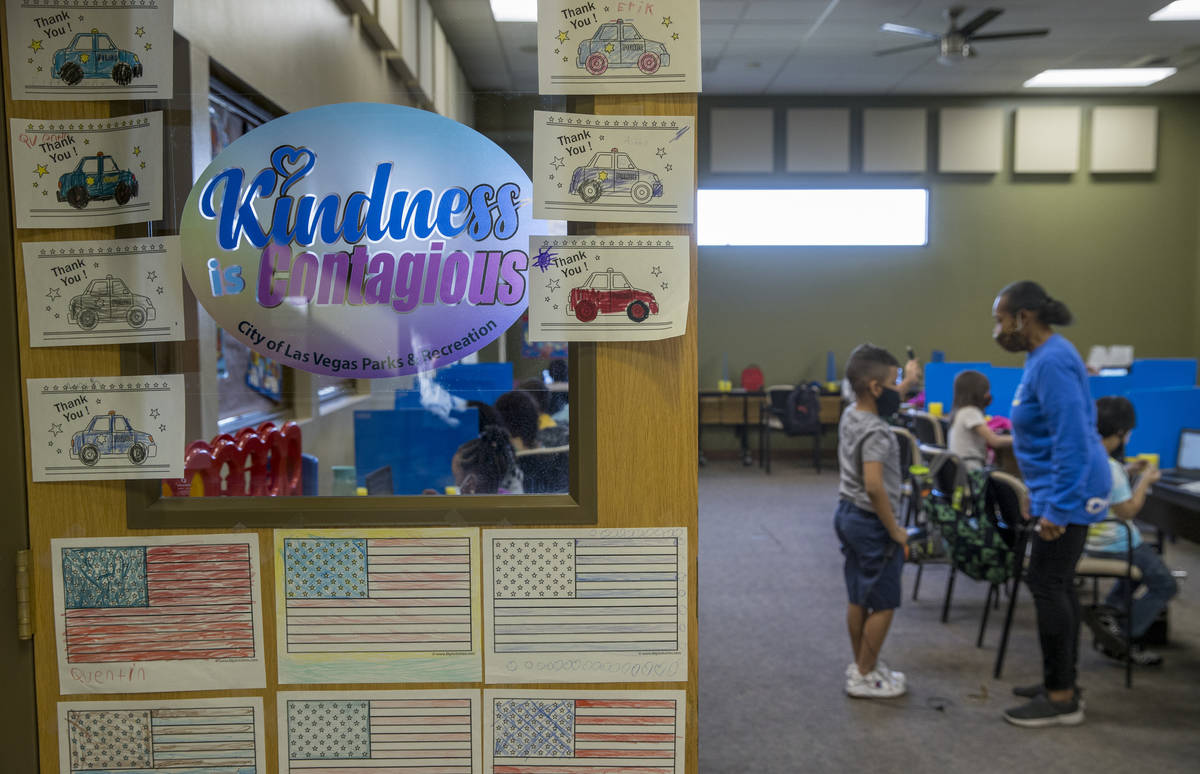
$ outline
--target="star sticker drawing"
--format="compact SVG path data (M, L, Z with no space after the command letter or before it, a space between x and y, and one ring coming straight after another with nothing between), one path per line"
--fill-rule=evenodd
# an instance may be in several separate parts
M615 44L609 43L604 46L604 51L611 54L615 49Z
M133 155L138 156L140 156L141 152L141 150L140 146L134 146L133 150L132 151Z
M662 18L662 23L661 21L662 26L668 28L673 23L671 17L667 16Z
M30 44L28 48L35 52L42 50L42 41L36 39L32 39Z
M152 282L157 279L157 271L152 270L147 273L146 278L147 280Z
M55 437L63 432L61 423L52 423L48 431L51 435Z
M57 288L50 288L46 296L51 302L56 300L61 297L61 291Z
M144 169L146 167L146 163L147 162L143 161L141 163L140 161L139 167Z
M566 31L559 30L557 35L555 36L559 43L565 43L569 39L569 35Z
M665 291L669 288L669 284L666 282L662 282L661 284L661 288Z
M167 426L164 424L160 423L158 426L160 432L164 432L167 430Z
M673 169L673 165L669 164L666 164L664 168L666 172L671 172Z
M556 170L561 168L565 166L565 163L562 157L556 155L551 162L551 166Z
M159 408L152 408L149 414L152 419L158 419L160 415Z
M544 300L547 302L549 302L551 301L551 297L550 296L546 296Z
M661 266L652 266L651 274L656 277L660 276L662 273Z
M539 250L533 261L533 265L538 268L543 272L555 264L558 254L550 252L548 248L544 247Z
M162 286L158 286L157 288L156 286L156 293L160 295L164 294L164 289Z
M147 42L144 47L146 51L150 51L152 48L152 44L148 42Z
M656 155L660 158L665 157L666 151L664 147L658 147L656 151Z
M560 281L556 278L549 281L546 286L549 291L555 291L559 289L560 285Z
M142 37L146 34L143 26L138 26L135 31L135 36ZM82 17L81 18L82 21Z

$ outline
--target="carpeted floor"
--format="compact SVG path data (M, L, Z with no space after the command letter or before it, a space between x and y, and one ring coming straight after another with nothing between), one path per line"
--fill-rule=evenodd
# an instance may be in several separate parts
M905 567L905 597L885 646L884 659L908 675L909 695L893 700L856 700L845 697L843 669L850 660L840 553L832 527L837 474L817 474L797 461L778 461L771 476L736 462L710 462L699 474L700 771L704 774L787 774L793 772L1005 772L1028 770L1085 774L1200 771L1200 547L1181 541L1167 547L1167 565L1191 573L1171 607L1171 645L1163 649L1165 667L1135 671L1133 690L1123 688L1123 670L1092 650L1085 627L1079 682L1087 691L1086 723L1080 727L1027 730L1007 725L999 713L1012 703L1011 685L1039 681L1040 666L1031 599L1022 587L1002 681L990 677L1003 618L993 614L983 649L974 647L986 586L960 577L948 624L939 621L947 568L926 568L918 602L910 602L915 567Z

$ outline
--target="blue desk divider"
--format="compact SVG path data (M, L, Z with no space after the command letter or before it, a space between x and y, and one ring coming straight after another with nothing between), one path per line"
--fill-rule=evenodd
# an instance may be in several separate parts
M445 486L454 484L450 461L459 446L478 435L478 412L474 409L452 413L448 420L422 409L407 408L388 411L354 411L354 437L356 477L358 486L365 486L365 478L368 473L386 465L391 465L394 494L419 494L426 488L442 491Z
M1136 390L1129 392L1127 396L1134 405L1137 415L1137 425L1126 448L1126 454L1155 453L1160 454L1160 466L1165 469L1176 465L1180 429L1200 427L1200 387L1185 387L1153 390Z
M993 401L986 410L987 414L996 416L1011 417L1013 400L1023 375L1023 369L1015 367L990 367L982 371L989 380Z
M927 406L933 402L939 402L943 404L945 413L949 414L953 401L953 383L956 376L963 370L978 370L986 374L992 366L986 362L932 362L925 365L924 369L926 401Z
M1112 376L1090 376L1089 382L1093 398L1116 395L1127 395L1133 391L1196 387L1197 383L1197 360L1184 358L1177 359L1153 359L1135 360L1127 374Z
M434 381L452 395L463 400L476 400L493 405L499 396L513 389L513 363L478 363L476 364L458 364L439 370L434 377ZM411 390L396 390L394 408L418 408L422 405L418 387Z
M1093 399L1109 396L1126 395L1133 387L1133 381L1130 375L1101 376L1093 375L1088 377L1090 391Z

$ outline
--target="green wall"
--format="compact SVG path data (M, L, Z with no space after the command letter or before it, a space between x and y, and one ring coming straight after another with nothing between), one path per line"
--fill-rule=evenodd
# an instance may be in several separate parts
M749 362L761 365L768 384L825 378L825 351L834 350L840 370L850 349L868 339L900 355L910 343L924 359L932 349L941 349L953 360L985 360L1004 365L1020 365L1021 358L1005 354L990 340L990 306L996 291L1013 280L1034 279L1071 306L1079 322L1063 331L1085 355L1091 344L1132 343L1139 356L1197 356L1200 345L1200 97L1153 99L1060 99L904 99L704 100L701 127L701 187L927 185L931 191L929 244L922 248L699 248L699 331L701 387L715 388L726 355L733 380ZM993 176L905 175L887 176L855 174L817 177L779 174L752 178L707 174L706 106L843 107L997 105L1011 108L1023 104L1069 104L1085 106L1082 157L1087 167L1090 106L1098 104L1154 104L1160 108L1159 165L1154 175L1014 175L1009 170ZM851 158L858 158L858 111L854 111ZM931 111L931 167L935 159L936 117ZM1009 113L1007 168L1011 170L1012 117Z

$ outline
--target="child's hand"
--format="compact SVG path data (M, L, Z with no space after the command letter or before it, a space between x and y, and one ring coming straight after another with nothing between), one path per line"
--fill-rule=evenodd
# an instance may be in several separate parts
M1162 471L1156 466L1148 465L1148 469L1143 475L1143 479L1146 480L1147 484L1153 484L1162 479Z
M889 531L892 540L899 545L904 546L907 544L908 534L906 529L897 525L895 528Z

